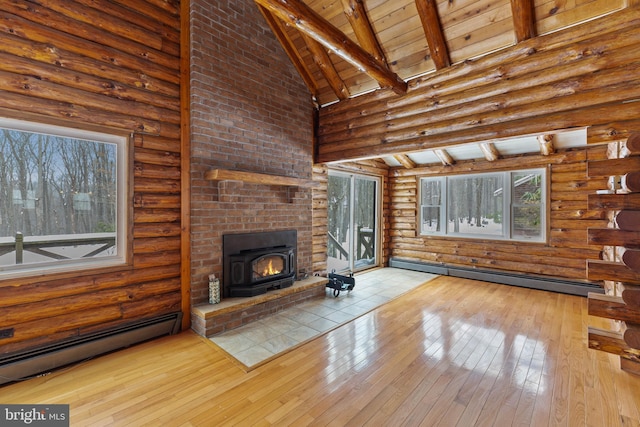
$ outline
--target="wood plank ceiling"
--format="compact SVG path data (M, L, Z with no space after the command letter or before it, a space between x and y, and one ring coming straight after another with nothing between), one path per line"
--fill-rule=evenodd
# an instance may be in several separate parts
M445 69L453 64L476 58L534 37L556 31L610 13L628 6L637 0L255 0L272 29L306 84L317 105L321 107L382 88L389 88L398 93L406 93L408 81L419 76ZM491 162L502 155L490 141L477 145L485 158ZM416 161L400 153L385 160L392 165L415 166ZM540 153L545 154L553 151L553 140L551 135L540 135ZM446 150L437 150L432 153L445 165L456 161Z

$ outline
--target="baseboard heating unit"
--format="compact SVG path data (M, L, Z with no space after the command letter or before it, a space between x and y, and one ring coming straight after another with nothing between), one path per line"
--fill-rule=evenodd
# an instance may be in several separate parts
M136 322L107 331L81 336L59 343L24 352L0 356L0 385L31 377L35 375L46 373L61 367L129 346L162 336L174 334L180 331L182 318L182 313L178 312Z
M465 278L489 282L529 288L581 296L586 297L590 292L595 293L604 293L603 287L594 283L567 280L558 278L503 272L494 270L484 269L467 268L442 264L433 264L395 258L391 258L389 262L390 267L400 268L434 274Z

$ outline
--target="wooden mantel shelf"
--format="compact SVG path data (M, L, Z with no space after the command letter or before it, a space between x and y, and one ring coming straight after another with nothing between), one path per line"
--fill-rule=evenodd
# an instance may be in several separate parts
M311 188L317 184L312 180L299 178L251 172L220 169L214 169L207 172L205 176L206 179L214 181L237 181L251 183L270 185L293 186Z

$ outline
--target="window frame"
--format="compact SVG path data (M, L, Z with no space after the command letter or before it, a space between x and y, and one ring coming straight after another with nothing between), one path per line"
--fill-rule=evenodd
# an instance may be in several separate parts
M491 171L474 173L431 176L424 176L418 177L418 232L420 236L434 236L480 240L492 240L537 243L547 243L548 236L547 223L548 189L549 173L548 168L513 169L498 171ZM492 176L502 176L502 230L501 235L461 233L452 232L448 231L449 199L449 190L452 180L479 177L487 177ZM513 222L514 210L522 204L513 203L512 196L513 176L527 173L538 174L541 178L540 188L541 194L539 206L540 212L540 235L533 238L527 238L520 236L514 236ZM423 185L424 181L439 181L441 189L440 224L440 231L426 231L424 225L424 208L429 206L423 204Z
M131 200L133 171L132 166L133 152L132 135L121 131L92 125L90 129L66 125L52 124L47 122L16 119L7 117L0 117L0 128L18 131L43 134L115 145L116 149L116 232L115 255L99 257L54 260L27 264L17 264L6 266L0 266L0 282L5 280L44 274L51 275L66 273L83 273L101 269L128 268L132 261L132 234L130 225L132 221L132 205L126 201Z

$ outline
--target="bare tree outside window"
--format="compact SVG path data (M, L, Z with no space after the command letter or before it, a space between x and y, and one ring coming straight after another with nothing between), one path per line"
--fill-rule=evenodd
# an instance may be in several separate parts
M19 264L32 264L95 257L116 256L116 236L118 216L118 143L26 130L19 128L1 127L0 132L0 270Z
M544 192L546 171L542 169L521 171L513 171L441 177L422 178L420 186L421 196L420 200L421 234L438 234L461 237L541 241L545 240L545 196ZM446 218L446 226L442 228L442 218Z

